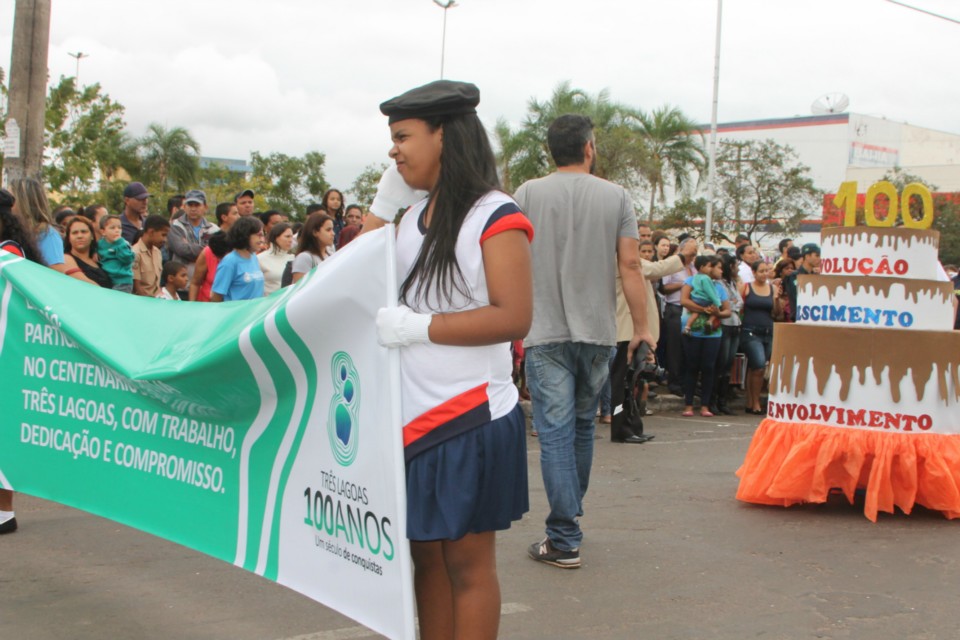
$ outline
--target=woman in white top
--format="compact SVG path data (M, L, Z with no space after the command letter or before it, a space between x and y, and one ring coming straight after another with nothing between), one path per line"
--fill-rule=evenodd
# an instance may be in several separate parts
M273 225L268 236L268 248L257 255L258 261L264 274L264 296L270 295L281 287L281 279L286 265L295 258L290 251L293 241L293 232L290 224L281 222Z
M480 91L468 82L436 81L380 104L381 112L388 116L393 145L389 154L406 184L430 195L407 210L397 229L397 267L400 280L399 305L377 311L378 339L382 345L399 349L407 486L407 532L415 569L414 579L421 639L468 638L496 639L501 607L496 567L495 532L508 528L528 510L525 422L512 376L510 342L527 334L532 318L533 301L529 243L534 230L514 200L500 190L493 151L476 111Z

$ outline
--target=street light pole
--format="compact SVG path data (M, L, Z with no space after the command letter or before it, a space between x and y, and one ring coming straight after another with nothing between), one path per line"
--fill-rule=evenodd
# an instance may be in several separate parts
M89 54L83 53L84 52L70 53L68 51L68 55L76 59L75 85L79 89L79 74L80 60L83 58L89 57Z
M440 79L442 80L444 76L445 48L446 22L447 20L447 11L451 8L458 6L456 0L446 0L446 2L439 0L434 0L432 1L444 10L443 15L442 45L441 48L441 60Z
M710 142L708 166L708 191L706 207L706 215L704 235L706 243L712 241L713 227L713 205L715 193L716 167L716 146L717 124L720 55L722 15L722 0L717 0L716 36L712 107Z

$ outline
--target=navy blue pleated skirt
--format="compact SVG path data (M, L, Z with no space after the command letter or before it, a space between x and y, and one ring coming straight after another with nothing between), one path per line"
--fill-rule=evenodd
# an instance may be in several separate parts
M419 454L406 463L407 491L407 537L413 541L457 540L467 534L508 529L513 521L518 520L529 510L525 421L523 410L518 405L504 416L459 435Z

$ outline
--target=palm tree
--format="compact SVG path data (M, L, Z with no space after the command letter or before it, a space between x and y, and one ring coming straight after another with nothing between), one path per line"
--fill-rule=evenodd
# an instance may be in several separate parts
M495 126L494 135L498 149L497 162L503 187L507 192L514 192L524 181L545 175L550 167L545 141L538 140L528 129L522 127L514 132L505 119L499 118Z
M667 105L639 115L643 135L651 156L651 161L643 173L650 186L651 192L648 220L653 222L655 201L658 195L661 201L665 199L665 184L671 176L676 190L682 192L689 188L691 171L696 171L698 181L705 164L705 154L703 148L703 137L697 125L677 108Z
M182 192L191 184L196 182L199 165L200 146L184 127L174 127L168 130L161 124L153 123L148 126L147 134L139 140L144 174L152 178L151 182L157 185L161 191L166 191L171 181L177 191Z
M109 136L109 144L103 146L103 155L96 159L100 177L99 186L100 191L107 191L111 182L115 180L119 171L123 170L129 175L139 174L140 170L139 146L138 141L132 138L124 131L120 131L113 135Z
M606 90L592 96L580 89L572 88L569 82L562 82L555 89L549 100L541 102L533 98L528 102L528 114L515 132L504 119L499 120L494 130L499 149L497 160L505 189L513 190L527 180L543 176L554 168L547 144L547 129L558 116L571 113L586 115L593 120L598 151L597 175L628 188L635 186L638 174L644 167L648 156L641 132L641 125L638 112L624 105L612 102Z

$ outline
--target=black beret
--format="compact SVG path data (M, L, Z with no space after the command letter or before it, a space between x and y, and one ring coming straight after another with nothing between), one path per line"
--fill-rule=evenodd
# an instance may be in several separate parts
M479 90L474 84L447 80L439 80L410 90L380 104L380 111L389 118L390 123L412 118L422 119L440 116L474 114L479 103Z

